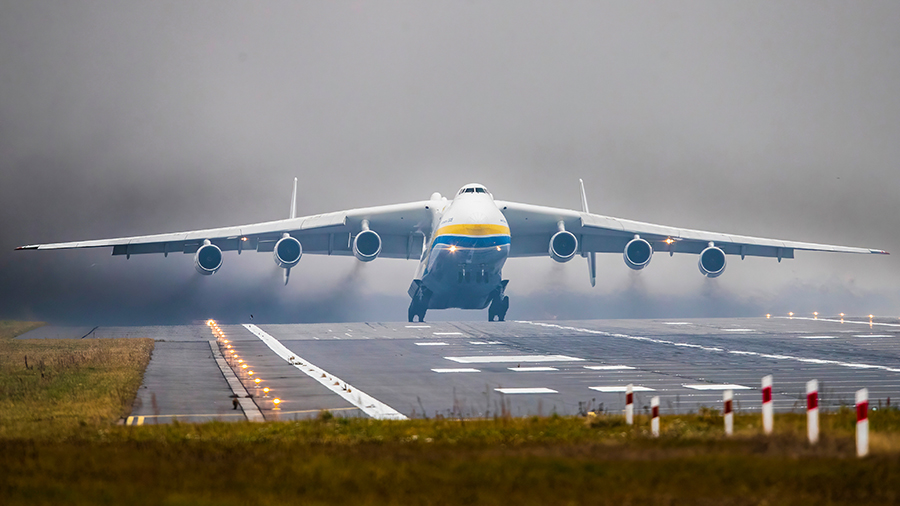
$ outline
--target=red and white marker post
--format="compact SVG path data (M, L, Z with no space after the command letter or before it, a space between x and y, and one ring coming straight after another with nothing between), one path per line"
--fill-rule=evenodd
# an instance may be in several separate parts
M772 433L773 429L773 406L772 399L773 377L772 375L767 375L762 378L762 421L764 433L768 435Z
M729 389L723 392L724 410L723 408L725 435L730 437L733 433L733 411L732 407L733 401L733 390Z
M651 432L654 437L659 437L660 431L659 406L659 396L655 396L651 398L651 411L652 415L651 422Z
M633 425L634 406L633 405L633 384L627 384L626 387L626 403L625 412L626 424Z
M811 380L807 382L807 411L808 437L810 444L816 444L819 438L818 384L817 380Z
M857 453L858 457L865 457L868 453L868 392L866 388L857 391L855 397L857 418L856 435Z

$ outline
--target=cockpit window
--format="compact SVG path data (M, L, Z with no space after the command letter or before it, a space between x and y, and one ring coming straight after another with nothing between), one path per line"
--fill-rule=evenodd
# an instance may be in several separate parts
M467 193L471 193L475 192L475 188L466 188L465 191Z
M479 188L475 188L475 191L478 193L486 193L486 190L483 188L477 187Z

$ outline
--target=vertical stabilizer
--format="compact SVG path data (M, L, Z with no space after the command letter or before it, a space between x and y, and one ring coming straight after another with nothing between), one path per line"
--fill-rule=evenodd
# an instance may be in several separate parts
M294 179L290 210L290 214L289 218L296 218L296 209L297 193L297 189L298 179L295 177Z

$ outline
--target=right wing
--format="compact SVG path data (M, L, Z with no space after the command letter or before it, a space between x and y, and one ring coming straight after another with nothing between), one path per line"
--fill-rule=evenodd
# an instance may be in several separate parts
M430 234L432 226L432 208L442 202L420 201L409 203L363 208L239 226L141 236L59 243L36 244L17 247L16 250L46 250L112 247L112 255L126 255L158 253L195 253L207 240L224 251L245 251L272 252L275 244L286 233L300 241L305 254L352 255L352 239L361 231L363 221L368 220L370 229L378 233L382 240L382 249L379 257L419 259L424 247L425 237Z

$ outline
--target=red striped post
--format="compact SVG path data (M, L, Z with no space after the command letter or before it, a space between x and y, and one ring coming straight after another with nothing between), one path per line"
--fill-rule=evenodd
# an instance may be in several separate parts
M807 411L808 433L808 439L811 444L816 444L819 438L818 384L817 380L811 380L807 382Z
M633 416L634 412L633 405L633 384L627 384L626 387L626 406L625 410L626 424L633 425Z
M733 411L732 407L733 399L733 390L729 389L723 392L724 409L723 410L724 417L725 435L730 437L733 433Z
M856 432L857 453L858 457L865 457L868 453L868 392L866 388L857 391L855 395L857 419Z
M768 375L762 378L762 420L764 433L768 435L772 433L773 429L773 406L772 399L773 375Z
M659 437L660 430L659 409L659 396L655 396L651 398L651 411L652 415L651 422L651 432L654 437Z

